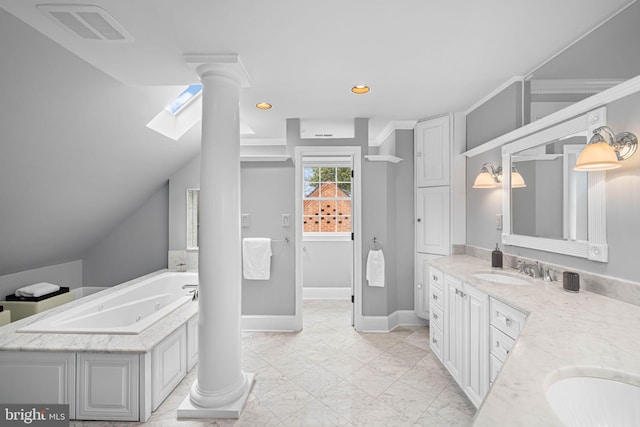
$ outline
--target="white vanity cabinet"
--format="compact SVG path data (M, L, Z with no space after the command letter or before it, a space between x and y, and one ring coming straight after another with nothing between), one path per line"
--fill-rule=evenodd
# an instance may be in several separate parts
M526 319L526 315L520 311L494 298L490 298L490 382L492 384L514 345L517 338L524 325Z
M433 352L442 363L443 361L444 339L443 329L444 325L443 306L443 283L444 277L442 272L432 267L428 269L427 281L429 284L427 300L429 305L429 334L430 346Z
M488 346L489 324L489 297L479 290L460 281L448 275L444 275L444 364L475 406L479 406L488 390L489 382L489 350Z

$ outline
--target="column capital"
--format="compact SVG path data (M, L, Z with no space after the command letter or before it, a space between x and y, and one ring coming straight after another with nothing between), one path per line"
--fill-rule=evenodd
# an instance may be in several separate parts
M252 81L238 54L186 54L184 58L187 65L196 71L200 78L209 75L215 75L227 77L235 81L240 87L245 88L251 87Z

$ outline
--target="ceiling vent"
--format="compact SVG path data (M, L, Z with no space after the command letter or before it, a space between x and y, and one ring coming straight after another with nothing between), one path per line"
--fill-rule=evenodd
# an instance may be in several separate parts
M59 4L43 4L37 6L38 9L68 31L85 40L125 42L134 40L130 33L107 12L100 7L89 5Z

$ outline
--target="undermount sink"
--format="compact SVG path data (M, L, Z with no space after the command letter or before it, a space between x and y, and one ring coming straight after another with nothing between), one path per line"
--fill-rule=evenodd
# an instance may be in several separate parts
M497 273L493 272L491 273L477 273L473 275L476 278L500 284L515 285L520 285L522 286L531 285L531 282L520 278L505 274Z
M613 427L631 427L640 425L640 387L627 383L609 379L579 376L562 379L555 382L547 389L546 398L556 415L569 427L577 426L586 427L604 426Z

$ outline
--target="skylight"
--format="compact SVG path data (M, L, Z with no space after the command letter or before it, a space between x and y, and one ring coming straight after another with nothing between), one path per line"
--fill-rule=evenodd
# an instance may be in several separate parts
M189 86L176 97L170 104L165 107L165 110L175 115L191 100L197 96L201 92L202 88L202 84L194 84Z

